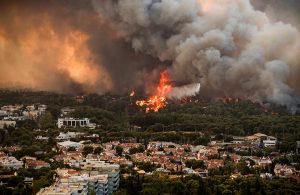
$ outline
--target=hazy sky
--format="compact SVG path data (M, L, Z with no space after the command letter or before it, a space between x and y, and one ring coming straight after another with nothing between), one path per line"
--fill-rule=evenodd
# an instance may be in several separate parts
M64 92L126 93L132 89L138 89L149 94L158 80L160 70L168 69L175 83L188 84L201 83L201 93L210 96L231 95L261 101L269 101L288 106L297 104L300 90L299 67L299 33L298 29L300 1L294 0L217 0L163 0L159 1L149 0L64 0L60 1L48 0L1 0L0 8L0 86L6 88L26 88Z

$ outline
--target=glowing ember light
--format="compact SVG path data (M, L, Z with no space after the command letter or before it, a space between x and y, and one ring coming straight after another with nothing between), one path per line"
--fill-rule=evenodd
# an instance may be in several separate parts
M133 97L135 95L135 91L133 89L130 94L130 97Z
M209 0L197 0L198 4L200 5L201 9L202 12L206 13L212 10L213 10L213 8L216 4L216 2Z
M151 111L158 112L159 110L167 105L166 98L167 94L172 90L171 81L171 80L167 71L168 70L165 70L160 73L160 81L157 87L154 95L150 97L146 100L142 100L136 101L136 105L143 107L146 107L146 109L145 109L147 113Z

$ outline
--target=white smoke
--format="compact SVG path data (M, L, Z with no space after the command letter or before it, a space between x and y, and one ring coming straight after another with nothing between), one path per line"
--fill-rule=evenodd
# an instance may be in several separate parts
M168 99L179 99L179 100L186 97L189 97L197 95L200 91L200 83L194 83L196 84L191 84L178 87L174 87L170 93L167 96Z
M193 83L201 83L202 88L205 93L217 95L227 95L259 101L267 101L291 107L296 105L299 101L296 95L300 80L299 76L300 36L298 30L291 25L280 22L273 23L264 12L255 10L249 0L126 0L95 0L94 4L103 20L109 22L117 31L119 36L131 43L132 47L136 52L151 55L158 58L162 61L172 61L173 65L170 69L173 78L178 81ZM191 92L184 87L183 91ZM176 90L176 95L181 90ZM178 96L184 96L184 92Z

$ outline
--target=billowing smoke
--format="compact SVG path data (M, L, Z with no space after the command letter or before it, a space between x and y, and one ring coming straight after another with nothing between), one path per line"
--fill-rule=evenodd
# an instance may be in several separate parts
M188 95L193 95L198 92L201 84L201 94L209 96L233 96L262 102L266 101L293 107L299 102L300 88L300 35L296 27L288 23L290 16L282 20L273 17L269 7L256 0L191 0L79 0L47 1L29 0L23 1L3 0L0 4L0 85L5 87L10 86L30 87L36 89L51 90L67 92L125 92L135 88L141 88L149 92L158 79L160 70L168 67L173 81L192 85L174 89L170 97L182 97ZM250 2L254 2L258 9L254 8Z
M300 50L299 33L297 29L291 25L280 22L272 22L265 13L254 9L249 0L162 0L158 1L152 0L122 0L116 1L104 0L95 2L96 6L101 17L109 22L117 31L119 36L129 42L134 50L139 53L145 53L158 58L162 61L173 61L170 69L173 78L180 82L193 83L200 82L204 93L214 95L228 95L260 101L267 101L289 106L295 105L298 101L296 87L299 83L299 60Z
M123 39L118 38L114 29L105 21L101 21L90 0L64 0L60 1L42 0L26 0L22 1L12 0L1 0L0 6L0 87L5 88L27 88L37 90L48 90L69 93L79 93L83 92L90 93L118 92L122 93L126 92L130 89L140 86L148 79L147 75L152 78L160 64L158 60L148 55L135 53L131 48L130 44L126 43Z
M195 96L196 95L200 92L200 88L201 84L200 83L196 83L194 84L190 84L178 87L173 87L172 91L167 95L167 98L172 99L181 99L187 97Z

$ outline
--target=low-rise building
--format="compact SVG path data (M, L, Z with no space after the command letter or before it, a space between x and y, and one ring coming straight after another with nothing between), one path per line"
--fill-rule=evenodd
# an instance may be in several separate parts
M23 105L4 105L6 106L2 106L1 109L2 111L6 111L9 115L14 114L12 113L17 112L23 108Z
M25 119L25 117L23 116L6 116L8 117L4 117L3 120L6 121L24 121Z
M8 112L5 110L0 110L0 115L1 117L6 116L8 116Z
M16 121L8 120L0 120L0 129L4 129L6 127L15 127L16 125Z
M57 126L58 124L58 128L64 128L68 127L77 128L83 127L94 128L96 127L96 125L92 123L89 122L91 121L87 118L80 119L70 118L59 118L58 121Z
M36 136L35 139L41 141L48 141L49 137L44 136L46 137L40 135L38 136Z
M262 145L264 147L275 147L277 142L277 138L260 133L256 133L256 134L249 136L246 137L246 140L250 142L258 145Z
M66 107L61 109L61 114L64 116L68 115L70 113L75 111L75 109L73 108Z
M81 132L69 132L71 131L67 132L67 134L68 134L70 138L78 138L85 135L85 133Z
M22 114L25 119L36 120L40 115L39 111L35 110L31 111L29 111L26 110L22 112Z
M283 177L287 177L292 176L295 171L296 171L295 168L295 167L288 165L276 164L274 168L274 172L276 176Z
M39 169L42 168L50 168L50 164L44 161L38 160L26 160L25 168Z
M27 107L23 110L22 115L25 119L35 120L40 116L46 112L47 106L42 104L34 104L30 105L26 106Z
M24 184L28 185L32 185L33 183L33 179L34 181L33 177L25 177L23 183L24 181Z
M18 169L22 168L24 163L22 161L18 160L14 157L10 156L11 157L6 156L2 158L1 157L0 164L1 166L5 168L12 169Z
M77 142L69 141L65 141L63 142L59 142L56 144L60 147L62 147L66 149L73 148L77 149L83 146L81 145L83 144L81 144Z
M265 167L271 164L272 164L272 160L268 157L257 157L253 156L249 159L252 159L255 163L257 165L263 167Z
M19 159L23 161L24 159L25 161L28 160L33 160L34 161L38 159L36 157L28 156L24 156Z
M220 159L213 159L209 160L204 160L205 163L208 169L213 169L221 167L225 166L224 165L224 160Z
M68 133L66 133L60 132L60 133L56 138L56 140L61 141L65 141L70 140L71 137L70 137Z

